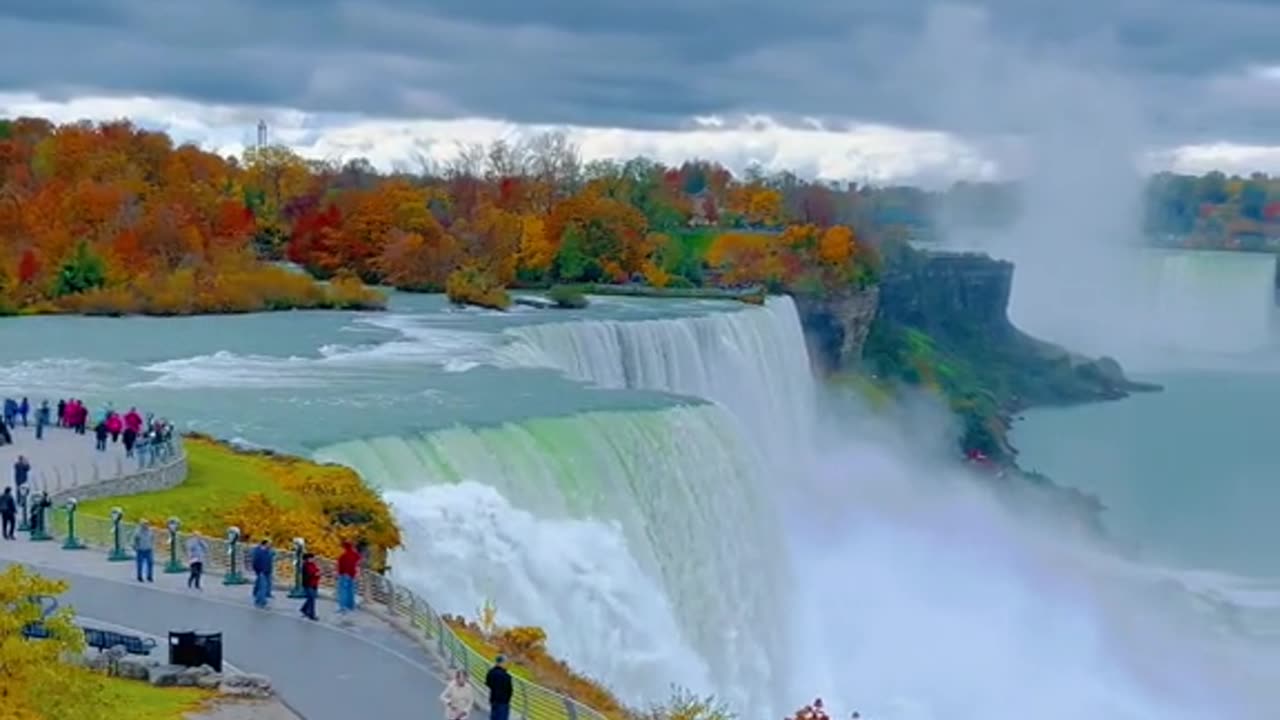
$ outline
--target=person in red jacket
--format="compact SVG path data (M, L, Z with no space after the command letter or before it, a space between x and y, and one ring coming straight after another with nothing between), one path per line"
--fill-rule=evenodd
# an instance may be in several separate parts
M321 572L319 567L314 558L314 554L308 552L303 556L302 575L302 584L305 598L300 612L306 617L312 620L318 620L315 607L320 582Z
M362 559L360 554L348 540L342 543L343 551L337 560L337 590L338 612L343 613L355 610L356 581L359 565Z

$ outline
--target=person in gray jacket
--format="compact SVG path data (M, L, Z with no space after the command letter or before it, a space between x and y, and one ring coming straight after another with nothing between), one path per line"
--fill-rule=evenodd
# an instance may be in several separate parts
M147 520L142 518L132 536L132 548L135 554L137 578L137 582L144 582L144 570L145 572L145 582L153 582L153 569L154 533Z
M188 539L186 545L188 558L189 574L187 582L187 588L201 589L201 579L205 562L206 562L209 550L207 542L197 530Z

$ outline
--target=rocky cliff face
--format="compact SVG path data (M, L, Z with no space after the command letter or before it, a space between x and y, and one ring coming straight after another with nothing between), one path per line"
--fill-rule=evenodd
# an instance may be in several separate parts
M810 356L819 371L826 374L856 367L861 363L863 347L878 309L881 288L874 286L870 288L826 295L796 294L794 298L809 348Z
M994 340L1005 340L1016 332L1008 319L1007 310L1011 294L1014 265L1009 262L971 253L917 253L886 271L881 282L880 320L913 327L937 338L978 334Z
M1007 317L1014 270L1013 263L973 253L912 252L883 275L876 324L889 332L908 330L928 335L941 354L969 364L984 388L994 393L998 405L1009 411L1032 405L1055 405L1123 398L1133 391L1155 390L1159 387L1129 381L1117 361L1109 358L1089 358L1032 337L1015 327Z

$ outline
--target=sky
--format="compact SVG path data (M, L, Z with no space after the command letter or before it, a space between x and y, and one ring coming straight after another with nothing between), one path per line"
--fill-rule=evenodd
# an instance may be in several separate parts
M0 112L64 120L125 118L231 154L254 142L256 120L266 119L273 139L319 159L366 157L381 167L414 167L420 158L447 159L460 143L512 139L556 127L568 133L588 159L645 155L670 163L694 156L719 160L736 170L751 164L837 180L931 184L1014 175L1027 160L1021 144L1029 136L1084 143L1100 136L1144 168L1280 172L1280 3L1270 0L988 0L962 5L906 0L457 0L0 0Z

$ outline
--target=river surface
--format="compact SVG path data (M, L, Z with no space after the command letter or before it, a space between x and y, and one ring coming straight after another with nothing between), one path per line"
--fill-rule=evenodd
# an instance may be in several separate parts
M672 683L719 695L748 720L770 720L819 694L842 715L854 708L882 720L1274 720L1280 688L1274 557L1257 548L1275 544L1275 484L1259 489L1274 454L1266 440L1275 381L1244 355L1270 356L1256 329L1270 311L1253 303L1263 271L1250 267L1243 274L1252 285L1235 296L1243 322L1202 348L1175 325L1158 341L1183 346L1185 366L1142 366L1170 392L1113 404L1031 414L1016 432L1027 462L1103 497L1119 549L1010 507L948 457L945 417L926 410L886 419L841 401L814 380L794 304L780 297L759 308L728 302L597 298L581 311L521 309L507 314L451 308L438 297L396 295L387 314L302 313L173 319L31 318L0 320L0 393L138 405L169 416L181 426L349 465L387 494L407 543L391 562L397 575L442 611L472 616L487 598L497 604L500 623L542 625L551 650L609 685L639 707L666 698ZM1155 305L1197 318L1222 303L1197 280L1206 274L1194 260L1174 259Z

